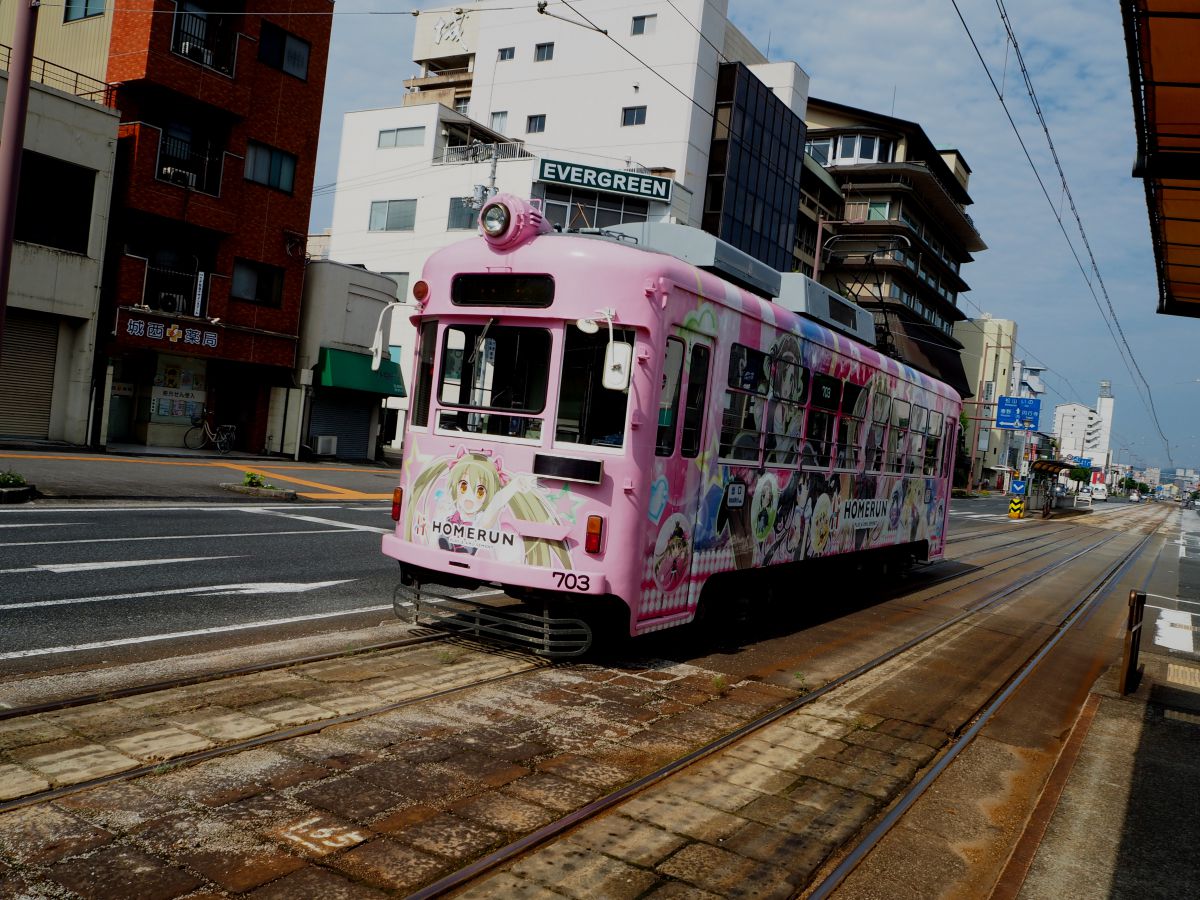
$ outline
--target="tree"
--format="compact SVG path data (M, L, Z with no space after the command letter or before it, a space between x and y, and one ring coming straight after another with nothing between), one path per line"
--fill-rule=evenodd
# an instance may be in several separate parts
M1069 479L1077 484L1086 483L1090 483L1091 475L1091 468L1075 467L1070 470Z

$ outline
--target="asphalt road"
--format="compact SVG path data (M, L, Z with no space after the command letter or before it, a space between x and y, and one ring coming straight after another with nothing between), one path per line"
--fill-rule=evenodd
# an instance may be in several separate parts
M397 567L379 552L380 537L391 525L387 505L375 502L347 504L231 505L79 505L7 509L0 514L0 675L183 653L192 650L256 642L392 618L390 602Z

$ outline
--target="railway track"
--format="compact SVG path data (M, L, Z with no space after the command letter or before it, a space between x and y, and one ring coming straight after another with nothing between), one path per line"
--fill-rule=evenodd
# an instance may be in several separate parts
M289 822L317 810L316 830L344 843L318 854L293 840L286 821L257 831L317 869L405 894L428 896L465 890L471 895L509 896L514 886L552 883L537 859L578 853L607 869L681 881L705 852L756 860L746 834L727 849L735 835L678 835L655 820L697 811L727 823L726 815L763 835L768 824L726 808L762 779L822 785L822 802L787 799L793 830L776 852L804 844L805 878L822 861L851 850L828 845L828 835L851 836L921 773L928 773L1004 688L998 683L952 725L917 725L907 717L854 712L854 704L899 672L908 678L1005 615L1023 623L1028 617L1010 610L1033 603L1034 588L1108 555L1104 572L1115 572L1145 544L1130 548L1120 532L1102 537L1085 528L1074 531L1050 543L1023 539L973 551L979 567L921 586L899 606L893 625L909 630L895 645L807 691L803 685L720 684L721 674L683 664L546 666L540 661L499 654L518 668L486 683L473 675L455 688L421 694L178 757L169 770L149 764L108 778L25 795L0 806L15 816L54 803L92 815L112 780L135 780L155 797L221 781L225 760L263 760L280 767L301 760L323 768L315 788L258 773ZM679 843L659 863L624 858L603 836L612 829L670 833ZM820 754L824 741L840 745L862 763L877 753L907 760L912 771L890 775ZM348 803L370 804L375 793L405 799L396 815L383 818L347 804L331 815L331 793L345 793ZM400 882L380 860L399 846L421 856ZM361 774L399 753L413 780ZM416 834L446 826L459 838L435 850ZM69 709L0 721L0 741L24 720L47 721ZM435 661L417 681L448 666L434 647L394 651L427 654ZM481 791L467 798L444 777L449 769ZM329 780L373 788L369 792L319 790ZM838 772L872 773L857 787L838 784ZM121 839L176 860L169 852L126 833ZM666 806L651 798L660 791L697 806ZM155 693L123 698L154 710ZM419 792L421 779L442 787L443 797ZM198 823L212 811L188 799ZM0 858L6 858L4 815L0 815ZM337 666L349 660L322 660L311 665ZM759 853L764 878L771 854ZM705 766L717 766L716 775L696 775ZM221 784L223 793L252 790ZM917 629L922 617L938 621ZM264 671L249 678L278 677Z

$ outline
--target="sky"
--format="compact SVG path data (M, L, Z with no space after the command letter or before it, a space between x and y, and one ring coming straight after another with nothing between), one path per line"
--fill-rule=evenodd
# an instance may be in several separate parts
M1085 0L957 0L965 28L951 0L787 0L729 0L729 17L772 62L794 60L810 75L810 95L920 123L936 148L958 148L971 168L969 212L988 247L961 271L972 290L960 295L959 305L972 319L984 313L1018 322L1017 356L1048 367L1041 427L1051 428L1055 403L1095 403L1101 379L1111 381L1115 399L1112 447L1122 463L1168 466L1168 450L1174 466L1200 467L1200 320L1156 315L1158 291L1143 183L1130 175L1136 149L1128 65L1118 4ZM334 17L311 225L314 233L330 226L333 199L325 186L335 182L342 116L352 110L401 104L404 78L417 73L410 60L415 18L384 6L381 0L338 0ZM1004 28L1000 10L1007 13L1098 269L1098 281ZM1145 380L1167 443L1159 436L1139 381L1122 360L1102 313L1110 302ZM984 62L1001 91L1034 165L1028 160L984 69ZM586 15L589 0L571 0ZM446 4L424 3L420 9L443 9Z

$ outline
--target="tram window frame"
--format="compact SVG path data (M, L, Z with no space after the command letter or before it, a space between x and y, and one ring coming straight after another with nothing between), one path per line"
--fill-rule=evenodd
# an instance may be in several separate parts
M865 463L865 471L879 473L886 471L886 443L891 404L891 397L880 389L872 392L871 403L871 423L868 433L868 447Z
M682 458L696 458L699 454L703 433L704 415L707 399L707 389L711 363L711 352L709 346L702 344L694 344L691 350L687 374L687 390L685 396L684 411L680 441Z
M718 459L739 463L759 464L762 457L763 432L768 390L769 355L765 352L735 342L730 349L718 452ZM750 447L747 437L754 435L754 447Z
M902 473L904 468L904 460L907 449L909 424L911 416L911 406L909 402L893 397L891 404L891 412L888 431L887 450L885 461L885 471L892 473Z
M435 356L438 343L437 339L438 321L433 318L422 321L418 333L415 373L415 382L413 394L413 412L410 423L414 427L428 427L428 420L434 384Z
M843 382L835 377L822 373L813 373L808 408L805 423L804 452L803 463L815 469L828 470L837 457L838 413L841 402Z
M667 339L664 351L664 358L662 384L657 411L658 416L655 449L655 456L668 457L674 455L679 421L679 404L681 395L686 354L686 344L682 339L672 336ZM673 351L677 352L677 358L672 359ZM670 400L665 406L664 399Z
M923 463L925 452L926 439L925 435L928 418L928 411L926 407L914 403L912 407L904 468L904 474L917 474L923 471Z
M771 360L770 396L768 401L765 428L765 465L775 467L794 468L801 459L803 451L803 433L806 415L805 411L812 375L807 367L776 357Z
M923 471L925 476L936 477L938 473L938 463L940 456L943 421L942 413L935 410L930 410L928 427L924 454Z
M835 468L851 471L857 471L863 456L862 439L865 433L863 426L866 416L865 401L870 396L866 386L855 385L847 381L843 383L842 392L841 411L837 426L837 451Z
M947 417L945 425L945 432L943 437L941 478L952 478L953 468L953 461L957 450L958 432L960 425L956 418Z
M590 335L570 325L563 333L554 436L554 443L601 450L620 450L624 447L629 415L629 392L606 389L602 385L602 370L609 337L606 328ZM635 344L635 333L632 328L614 327L613 341Z
M548 380L553 342L549 328L520 325L499 325L493 317L486 322L453 323L444 328L441 344L442 351L437 393L439 406L479 413L491 412L520 416L538 416L545 412L548 392ZM486 363L494 373L503 372L508 379L497 387L494 375L492 384L485 387L471 386L470 391L482 391L489 395L487 402L463 402L462 397L464 373L475 374L479 354L491 355L493 359ZM454 353L460 354L457 390L461 393L458 399L448 399L447 394L449 371ZM495 362L500 339L511 336L517 339L516 347L503 348L512 365ZM540 369L536 364L539 360L538 349L520 348L520 338L544 340L544 351L540 357ZM499 406L494 402L508 393L515 403L518 388L527 399L520 405ZM450 343L453 334L462 334L463 347L451 347ZM517 359L523 359L523 366L517 367ZM520 383L519 375L524 376L524 384ZM488 350L488 342L496 349Z

